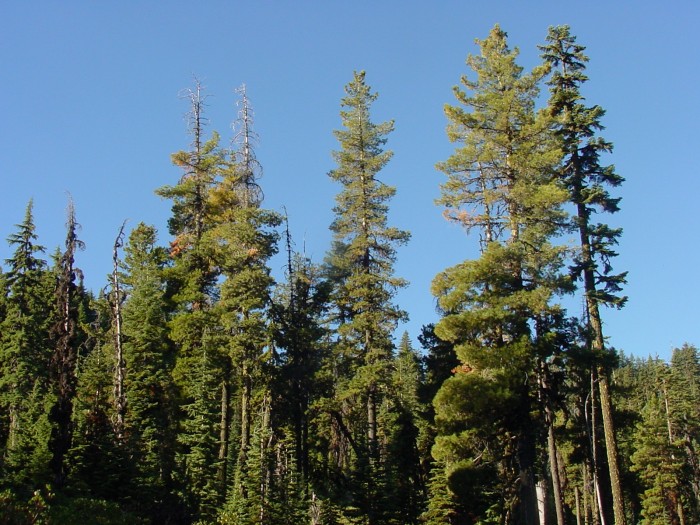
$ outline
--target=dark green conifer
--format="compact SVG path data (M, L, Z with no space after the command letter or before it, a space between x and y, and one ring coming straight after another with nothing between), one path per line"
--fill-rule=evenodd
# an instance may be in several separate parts
M134 495L142 510L151 515L155 521L163 521L175 511L170 500L176 435L175 394L171 374L174 363L174 348L169 336L168 323L171 306L168 300L164 273L167 265L167 252L156 245L156 229L141 223L130 233L123 263L123 282L127 300L123 308L126 406L125 426L130 449L134 456L135 476L139 494Z
M606 224L594 222L596 213L613 213L618 211L619 198L611 197L609 189L620 185L624 179L615 173L614 167L601 164L601 156L612 151L612 144L597 135L603 128L601 121L605 111L599 106L585 106L581 87L588 79L584 73L588 57L583 53L585 48L577 43L568 26L550 27L546 45L541 47L544 59L554 70L549 82L551 95L548 108L555 120L554 128L564 155L559 170L559 179L569 194L568 200L575 206L576 212L573 218L573 228L579 235L579 249L572 268L573 278L582 280L586 309L586 329L587 345L594 359L592 372L598 385L612 497L615 525L622 525L626 523L609 383L610 363L615 353L605 345L600 310L600 306L622 307L627 298L619 295L627 273L613 274L610 260L617 255L614 248L622 231Z
M68 205L67 231L65 250L57 261L57 282L55 292L55 323L51 329L50 334L53 349L50 367L50 380L55 401L50 409L49 418L52 425L49 447L51 454L50 467L53 474L54 486L59 489L64 487L68 479L69 467L66 461L66 456L72 445L73 431L73 406L77 385L76 368L80 335L78 323L79 310L78 305L79 294L83 282L76 283L76 278L83 275L75 265L75 253L84 247L84 243L77 238L78 225L72 201Z
M8 243L14 250L13 255L6 261L7 271L3 277L3 290L6 294L0 334L0 405L2 409L2 421L1 428L3 476L16 487L33 488L47 481L48 445L48 372L47 363L50 357L50 346L48 335L51 320L52 284L46 261L39 257L45 249L38 244L33 217L33 208L31 200L27 207L24 221L17 226L17 232L9 236Z
M329 262L329 276L335 276L333 297L338 335L336 354L338 373L332 413L338 429L342 429L338 437L344 451L339 460L345 475L354 480L353 502L372 524L379 523L386 501L377 484L387 481L379 476L385 456L380 448L380 436L385 430L380 428L379 411L383 403L391 366L393 349L392 334L398 322L405 318L405 313L392 303L396 290L405 285L405 281L395 276L393 270L397 247L407 242L410 234L387 224L388 202L395 193L395 189L379 181L378 175L391 158L392 153L383 149L388 135L393 129L393 122L374 124L371 119L370 109L377 96L365 82L365 72L358 72L345 88L341 114L343 129L334 132L341 148L333 153L337 166L328 175L344 187L336 197L335 218L331 226L334 236L334 249Z

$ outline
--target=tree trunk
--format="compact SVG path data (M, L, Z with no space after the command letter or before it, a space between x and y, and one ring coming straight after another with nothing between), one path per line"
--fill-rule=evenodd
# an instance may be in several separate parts
M578 486L574 487L575 504L576 518L576 525L582 525L581 520L581 511L580 492Z
M595 297L596 293L596 280L594 271L595 267L590 240L588 217L589 213L584 203L578 203L577 208L583 270L584 288L590 334L591 350L594 358L597 362L595 371L597 376L606 452L613 504L614 521L616 525L626 525L626 520L624 512L624 500L621 486L619 465L613 418L613 411L611 397L609 390L607 370L600 362L604 355L605 351L604 339L598 301Z
M590 417L588 426L589 436L589 443L592 463L591 468L592 480L591 478L593 499L596 504L592 507L591 512L594 524L607 525L606 512L600 480L601 469L600 449L598 439L598 411L596 403L596 375L594 371L591 371L590 408ZM597 513L592 509L597 509Z
M612 414L612 406L606 371L600 366L598 370L599 375L598 380L598 384L600 392L600 398L607 457L613 501L613 509L615 525L626 525L626 518L624 512L624 503L621 485L618 457Z
M77 225L72 201L69 201L66 248L60 262L60 272L56 289L56 303L59 320L54 326L51 332L55 347L51 362L51 373L56 399L49 413L49 420L52 424L48 447L51 453L50 468L53 474L55 488L62 489L67 481L68 469L65 459L71 447L73 434L73 402L76 392L77 380L75 371L77 362L76 333L76 313L73 303L76 286L74 281L78 271L74 266L75 250L83 246L76 236Z
M230 427L230 392L229 373L227 369L221 386L220 443L218 457L220 464L218 475L221 487L221 492L225 497L227 486L228 462Z
M545 414L545 423L547 428L548 455L552 488L552 495L554 500L557 525L565 525L564 505L563 500L562 487L560 475L559 460L554 432L554 414L551 405L548 381L548 369L546 364L540 361L539 366L539 378L540 396Z
M551 476L552 480L553 496L555 506L557 525L565 525L564 503L559 472L559 468L557 451L551 412L551 408L547 407L548 415L548 450Z
M122 225L114 242L113 251L112 294L112 306L114 330L115 367L114 390L114 399L116 415L115 429L115 433L118 440L122 442L124 435L124 431L126 407L126 397L124 387L125 365L123 346L122 311L122 301L124 299L119 278L119 255L118 251L123 245L125 221Z
M517 439L517 457L519 472L519 525L537 525L539 521L534 468L536 457L536 449L533 423L530 419L530 400L526 390L519 395L523 396L520 407L522 422L522 426Z
M549 500L549 492L547 484L542 479L536 483L536 488L538 512L539 524L542 525L551 525L551 519L548 506Z
M244 360L242 367L241 411L240 427L241 431L241 447L239 456L244 463L250 441L250 405L252 386L252 381L248 367L248 363Z

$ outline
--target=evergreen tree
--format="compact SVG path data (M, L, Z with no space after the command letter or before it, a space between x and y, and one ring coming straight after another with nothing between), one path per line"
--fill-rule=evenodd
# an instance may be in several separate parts
M336 309L338 337L336 353L339 366L333 410L335 421L342 433L340 441L346 450L353 449L353 453L342 461L353 468L345 473L356 479L353 491L354 502L371 523L378 523L385 504L384 494L377 490L378 474L382 461L379 439L383 429L379 428L378 415L381 406L392 359L392 332L405 313L392 303L395 291L406 283L392 274L397 247L408 241L409 233L387 225L388 202L395 193L395 189L380 182L376 176L391 158L391 152L383 150L387 135L393 130L393 122L374 124L370 117L370 107L377 97L366 83L364 72L356 72L353 79L345 88L341 114L343 129L334 132L341 148L333 154L338 167L328 175L344 187L336 197L335 218L331 226L334 236L334 250L330 259L330 276L339 277L334 284L333 301Z
M219 398L217 393L221 378L220 374L211 357L213 344L206 336L202 342L202 350L197 361L190 360L190 375L187 400L181 407L184 416L180 424L182 428L178 434L178 442L181 446L178 458L182 487L182 497L195 520L214 520L221 502L221 492L216 474L218 469L218 436L214 430L219 414Z
M117 414L114 401L114 373L116 365L113 342L113 329L111 307L107 298L103 294L96 298L79 290L77 325L79 334L76 370L76 391L73 406L73 439L67 462L71 465L70 489L89 499L109 500L127 502L134 491L131 481L133 472L123 441L117 433Z
M404 332L400 341L397 354L394 360L390 392L381 412L385 429L383 439L387 444L385 464L388 490L391 513L396 523L408 524L417 523L426 499L426 482L422 466L420 445L422 435L426 433L425 408L418 398L422 382L422 373L419 356L412 346L408 332Z
M214 516L214 507L224 498L221 485L216 485L218 462L209 459L217 456L219 447L218 437L211 433L219 425L218 402L209 382L222 380L224 364L218 342L215 336L219 322L212 308L218 297L217 280L219 272L214 262L210 246L205 241L205 234L214 226L210 205L210 194L225 161L217 132L205 141L205 98L202 86L196 81L195 89L188 91L190 106L189 121L192 143L189 151L180 151L172 155L172 162L184 172L177 185L160 187L156 193L173 201L172 214L168 223L170 232L173 237L170 253L173 263L167 273L169 291L175 304L175 311L170 321L170 337L176 347L176 358L172 376L179 390L183 421L178 440L180 447L178 454L178 476L184 500L189 504L191 513ZM190 370L199 370L195 375Z
M172 488L172 482L175 442L175 394L171 375L174 358L174 349L169 337L168 322L171 306L166 296L165 269L167 262L167 252L156 244L156 229L141 222L131 233L125 248L123 267L124 288L128 298L123 308L126 410L125 425L130 449L134 455L135 475L138 492L135 496L141 508L151 515L155 521L164 522L174 511L169 495Z
M668 371L665 364L653 361L649 366L655 370L655 385L657 389L650 393L641 414L641 420L637 426L635 436L635 451L631 458L632 462L632 470L637 472L641 479L644 491L641 495L641 519L639 523L645 525L677 524L685 523L679 482L682 478L682 452L673 438L672 429L667 411L668 401L666 397L665 380Z
M450 489L448 483L448 476L444 465L438 464L432 471L432 477L429 484L429 496L427 509L421 516L421 523L428 525L456 525L467 519L464 515L460 516L458 503L455 495Z
M275 343L278 350L280 366L276 410L282 420L279 424L291 427L290 434L294 436L295 468L305 483L309 481L310 471L311 439L309 435L313 404L326 393L327 383L321 376L321 369L328 356L325 339L329 335L323 323L328 307L330 287L328 281L321 280L320 269L304 256L293 252L291 237L287 223L286 240L288 257L286 274L287 280L280 288L273 306L273 314L275 330Z
M615 435L609 383L611 350L606 348L599 306L622 307L627 299L619 295L627 273L613 274L610 259L616 255L614 248L622 231L593 221L597 212L613 213L618 210L619 199L610 196L608 188L620 186L624 179L616 174L613 167L601 165L600 156L612 150L613 145L596 135L603 128L601 120L605 112L600 106L587 107L582 101L581 87L587 80L584 71L588 58L583 53L585 47L578 45L568 26L550 27L546 45L541 47L543 57L555 70L549 82L551 89L550 110L556 121L555 127L564 156L559 173L560 179L569 193L569 199L576 209L573 225L579 234L580 248L572 269L573 277L582 280L586 309L588 347L595 359L593 373L598 384L613 502L614 520L617 525L624 525L626 521Z
M52 425L49 447L51 454L50 466L56 488L62 488L66 483L69 469L66 463L66 456L72 445L73 431L73 404L77 386L76 367L79 340L77 300L81 283L75 284L76 277L81 276L80 270L75 267L75 253L85 245L77 238L78 226L72 201L68 205L67 231L65 250L58 261L56 290L55 294L56 322L50 332L53 349L50 370L50 377L55 399L49 414L49 419Z
M48 332L51 320L51 283L46 261L38 257L45 249L36 243L37 239L33 217L33 208L31 200L26 209L24 221L17 226L17 232L8 237L8 243L14 250L12 257L6 261L8 268L3 280L6 293L4 314L2 318L0 341L0 403L3 419L1 436L3 449L3 475L16 487L23 485L30 489L48 481L45 465L48 461L48 422L47 417L48 371L46 365L50 355Z
M698 451L700 447L700 354L695 346L685 344L680 348L674 349L671 360L671 366L668 381L668 409L671 427L670 431L674 441L681 449L684 460L684 467L679 483L687 491L688 511L686 518L688 522L698 521L700 517L700 457Z
M226 483L229 470L224 464L221 477L226 490L233 484L233 491L229 490L227 496L243 504L255 504L242 482L246 477L254 414L261 410L261 404L270 391L269 364L272 358L271 344L272 335L268 325L273 282L267 262L276 254L278 237L276 230L281 221L279 214L261 207L262 193L257 182L261 174L254 152L253 114L244 86L239 92L241 96L241 107L236 124L237 133L226 163L219 173L220 179L211 193L208 204L212 211L213 221L211 230L205 235L205 241L221 274L220 299L214 310L221 328L220 346L223 366L220 423L221 434L219 456L222 461L227 461L229 444L233 442L228 429L234 426L230 420L230 392L235 389L237 411L235 425L238 429L238 446L233 483Z
M561 272L564 250L549 241L559 233L564 216L560 206L566 196L551 177L560 154L549 135L550 120L542 113L535 113L534 102L547 67L539 66L527 75L515 62L518 52L507 47L506 34L497 25L485 40L478 41L482 54L466 59L477 79L461 78L471 95L457 87L454 91L460 106L446 106L449 139L463 144L448 160L437 165L448 176L438 203L447 207L446 217L464 226L466 230L479 229L482 251L480 259L464 262L437 275L432 288L445 315L435 328L438 337L452 342L462 365L454 377L445 382L435 401L439 435L433 452L446 466L455 480L481 480L487 485L480 497L492 496L480 506L475 498L474 512L483 516L495 513L505 520L526 524L538 522L535 489L537 448L542 422L534 417L538 403L536 393L543 365L554 359L566 330L563 309L552 301L569 287L566 277ZM497 473L500 482L488 488L487 479ZM471 425L454 417L467 412Z
M452 376L454 370L458 367L459 363L454 349L454 345L448 341L444 341L435 335L435 324L429 324L423 326L418 339L422 347L425 351L423 358L423 366L425 370L425 382L421 391L421 401L432 406L432 400L442 384L445 380ZM430 407L429 407L431 421L435 418Z

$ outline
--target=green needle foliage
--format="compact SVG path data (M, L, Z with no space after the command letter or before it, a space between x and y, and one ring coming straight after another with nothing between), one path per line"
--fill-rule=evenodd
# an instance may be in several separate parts
M50 356L49 329L52 317L51 304L52 296L51 277L46 261L38 257L45 249L37 243L33 215L33 208L31 200L27 207L24 221L17 226L17 231L8 237L8 243L14 250L12 257L6 261L8 268L4 278L4 309L0 337L0 405L2 409L2 422L0 426L0 436L3 453L3 477L16 486L23 486L27 489L35 488L48 481L45 466L48 458L47 439L49 429L46 410L48 398L48 372L46 363Z
M625 523L624 507L608 377L610 361L615 357L613 352L606 348L599 306L623 307L627 298L620 295L627 273L612 274L611 259L617 255L614 249L622 232L603 223L594 223L596 213L615 213L618 209L619 199L611 196L608 189L620 186L624 179L615 173L614 167L601 165L601 155L612 151L612 145L596 134L603 129L601 120L605 112L600 106L585 106L581 86L588 80L584 72L588 58L583 53L585 48L577 43L568 26L550 27L546 45L540 47L544 59L554 70L549 82L551 95L548 107L555 121L554 129L564 156L559 169L558 177L569 194L568 200L576 207L571 227L579 234L579 245L571 270L572 278L582 281L586 308L585 334L589 351L594 361L592 372L597 381L602 416L615 523L621 525ZM596 437L592 446L598 446Z
M22 222L8 239L10 255L0 276L0 523L146 523L176 525L463 525L467 524L536 525L544 513L546 523L689 525L700 521L700 352L690 344L674 350L671 362L619 357L604 337L600 306L623 307L625 274L612 271L620 231L597 218L619 210L619 199L610 194L623 180L603 160L613 146L601 137L603 109L584 103L586 57L567 26L551 28L542 52L543 64L526 71L498 24L467 59L468 73L454 89L455 103L444 106L453 153L436 167L446 175L438 201L446 218L474 236L474 257L441 271L431 283L441 321L423 327L420 356L406 332L395 345L396 330L407 314L395 303L405 281L394 274L398 251L410 234L389 224L388 214L396 189L381 181L393 153L385 149L394 121L374 123L372 111L377 97L359 71L344 88L331 181L338 183L330 248L323 265L294 250L287 222L285 276L278 286L274 276L282 215L264 208L252 107L242 86L231 146L222 146L217 132L207 133L206 98L199 82L188 93L190 146L170 156L181 177L155 192L171 202L170 247L158 246L156 228L138 222L119 261L125 226L115 240L109 286L96 297L85 289L74 258L81 245L73 206L69 207L65 248L47 265L37 238L31 201ZM579 286L585 307L581 319L569 317L560 300ZM539 88L547 77L551 95L544 109ZM562 245L573 232L576 247Z
M329 259L329 277L334 279L333 301L335 308L338 336L336 356L342 370L338 378L332 412L341 431L340 442L348 455L341 460L349 469L343 473L352 479L352 496L354 503L372 524L381 522L386 494L379 488L387 481L381 463L385 459L379 445L379 436L386 430L380 427L379 410L383 403L390 371L393 350L392 333L398 323L406 314L391 302L397 290L406 285L405 281L392 274L397 247L407 242L410 234L387 224L388 202L395 194L395 189L380 182L377 176L390 160L392 153L383 149L394 122L376 124L371 121L370 109L377 96L366 83L364 72L356 72L353 79L345 88L346 95L341 102L342 129L335 132L341 148L332 154L338 166L328 174L343 187L336 197L335 218L331 226L334 237L334 250Z
M444 316L434 329L439 338L452 342L462 366L454 377L446 381L434 400L439 435L432 453L445 464L454 484L477 478L494 483L486 491L462 485L461 491L481 492L470 511L483 519L514 520L519 523L536 523L535 483L538 434L542 423L536 416L538 379L544 362L553 359L562 346L554 342L565 335L564 311L553 300L570 289L568 279L561 271L564 261L565 249L552 243L564 224L565 215L560 208L567 197L552 175L561 155L549 131L552 122L544 112L535 113L535 100L547 66L539 66L527 75L515 61L519 51L508 48L505 33L497 25L485 40L477 41L482 54L466 59L476 79L461 78L467 91L455 87L458 106L446 106L449 139L460 144L454 155L437 167L448 176L438 203L446 207L445 217L480 233L481 257L445 270L434 279L433 290Z
M175 423L175 394L172 376L174 361L174 348L170 338L168 323L171 306L166 295L165 269L167 262L167 252L156 244L156 229L141 223L130 233L122 266L125 291L128 298L124 307L124 350L126 365L125 391L127 400L126 431L136 470L135 483L139 488L136 499L156 521L164 521L171 511L169 494L172 489L172 479L174 464L176 428Z

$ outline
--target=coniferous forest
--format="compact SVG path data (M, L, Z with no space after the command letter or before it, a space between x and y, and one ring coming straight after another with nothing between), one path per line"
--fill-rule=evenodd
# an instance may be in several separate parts
M626 272L614 260L622 231L608 221L623 206L624 178L611 166L613 145L604 138L605 109L583 97L588 57L568 26L551 27L539 48L541 63L529 71L518 64L518 51L496 25L467 60L466 70L444 110L452 155L434 161L443 178L435 212L461 227L480 254L437 273L432 284L441 320L424 325L420 334L396 333L408 309L395 298L407 283L395 270L398 249L410 241L410 233L388 221L395 188L382 182L382 171L393 155L387 144L395 122L376 122L371 109L378 96L364 71L355 72L344 88L330 178L337 187L331 242L322 261L296 249L285 211L265 208L251 94L241 87L233 135L225 138L207 127L205 93L198 82L187 91L189 148L171 154L180 178L153 190L172 205L167 233L137 221L123 224L114 236L111 268L102 290L87 290L81 268L80 212L69 202L63 246L48 252L36 233L32 201L7 238L12 253L0 276L0 523L5 524L439 525L494 524L505 525L688 525L700 522L700 352L690 343L674 350L670 362L622 355L607 338L604 321L625 305ZM269 261L280 254L285 260L284 279L274 279ZM579 313L566 310L572 298L585 306Z

